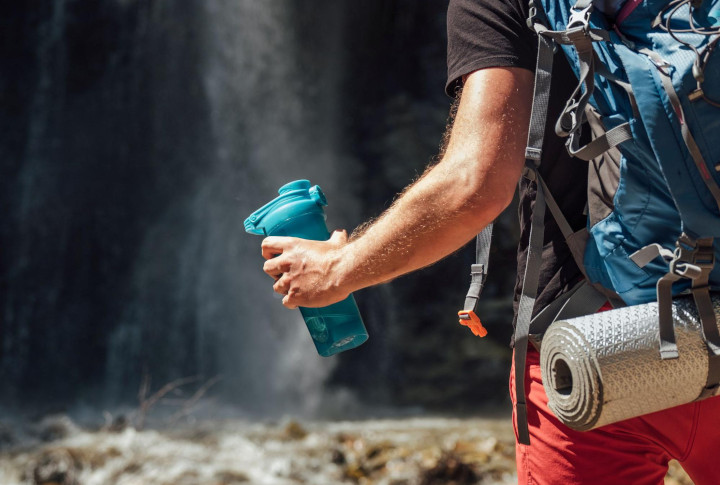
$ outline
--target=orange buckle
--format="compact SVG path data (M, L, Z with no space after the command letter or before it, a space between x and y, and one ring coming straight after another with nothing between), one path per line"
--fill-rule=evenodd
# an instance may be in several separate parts
M458 311L459 323L462 325L466 326L471 330L473 334L481 338L486 336L488 332L483 326L478 316L472 311L463 311Z

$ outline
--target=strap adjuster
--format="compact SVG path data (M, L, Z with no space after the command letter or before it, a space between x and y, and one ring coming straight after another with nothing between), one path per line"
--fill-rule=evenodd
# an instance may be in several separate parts
M486 336L488 332L483 326L479 318L472 309L469 311L462 310L458 312L459 322L461 325L466 326L471 330L473 334L481 338Z
M585 7L578 10L575 6L571 9L568 23L566 28L569 34L575 28L580 27L580 31L586 34L589 30L589 21L591 12L593 8L593 4L591 2Z
M689 278L693 280L707 277L714 267L715 261L715 257L712 239L702 240L695 240L683 233L677 241L673 259L669 262L670 270L669 272L685 278Z

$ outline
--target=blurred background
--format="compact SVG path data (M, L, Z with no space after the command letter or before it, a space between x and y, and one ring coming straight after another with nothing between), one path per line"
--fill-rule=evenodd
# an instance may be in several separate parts
M318 357L298 311L284 310L261 269L260 238L245 233L241 222L288 181L305 178L322 186L329 201L328 226L350 229L387 208L398 192L436 158L452 100L445 95L446 0L343 0L57 0L5 3L1 8L0 77L0 404L0 450L14 450L25 442L46 453L44 431L57 429L48 441L73 435L68 429L138 431L147 423L166 428L170 414L173 426L233 418L244 424L275 423L283 433L330 432L317 423L436 416L452 419L494 415L507 424L510 319L517 236L513 207L498 222L488 281L479 313L491 334L481 341L457 323L474 257L473 244L431 268L355 294L371 338L364 346L331 358ZM6 483L23 479L45 484L28 454L23 475L4 464ZM438 430L454 427L441 420Z
M224 377L213 390L224 402L250 414L345 412L323 406L322 391L346 388L358 405L473 411L504 401L516 237L511 222L500 227L496 240L505 250L492 256L490 282L480 311L492 333L481 341L457 324L456 311L462 304L474 255L472 245L429 270L356 294L372 338L365 346L326 360L317 356L298 312L284 309L261 270L260 240L245 233L241 222L288 181L305 177L322 186L328 198L328 226L350 229L383 211L437 154L452 100L445 95L445 1L302 2L286 0L60 1L20 2L3 8L1 144L0 309L0 389L3 405L47 412L82 406L105 407L134 402L145 372L159 385L185 376Z

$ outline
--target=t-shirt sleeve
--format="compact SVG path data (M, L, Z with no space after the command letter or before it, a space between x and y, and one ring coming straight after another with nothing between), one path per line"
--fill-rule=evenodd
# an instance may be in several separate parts
M445 92L451 97L460 84L462 76L479 69L490 67L521 67L534 71L537 42L534 33L526 26L527 8L523 0L450 0L448 9L447 22L448 36L447 55L448 77Z

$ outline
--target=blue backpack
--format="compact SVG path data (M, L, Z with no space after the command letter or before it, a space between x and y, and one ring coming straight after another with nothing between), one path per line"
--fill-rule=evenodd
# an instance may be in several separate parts
M524 176L538 183L530 237L528 256L515 333L516 409L519 441L529 445L525 404L524 372L527 344L535 333L542 333L553 320L594 312L609 300L614 306L638 304L657 300L659 309L660 359L678 358L673 328L671 296L691 291L698 307L710 358L706 389L697 399L713 395L720 382L720 336L709 292L720 287L720 264L714 264L720 252L720 53L713 54L720 39L720 0L530 0L529 26L538 33L539 45L533 102ZM569 154L588 162L588 226L584 234L573 233L538 173L546 121L554 124L557 135L565 137ZM544 231L543 220L547 206L563 231L576 261L586 277L585 282L531 319L535 299ZM546 120L554 50L562 48L579 81L558 120ZM474 281L483 282L486 264L474 265ZM581 136L584 129L592 132L592 141L582 147ZM466 311L477 301L471 293L466 300Z

